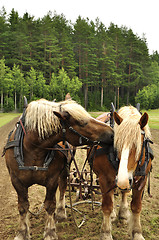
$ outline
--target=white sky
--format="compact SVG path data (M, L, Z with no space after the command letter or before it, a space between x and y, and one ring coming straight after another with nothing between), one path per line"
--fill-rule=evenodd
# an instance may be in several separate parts
M71 20L72 23L74 23L79 15L84 18L88 18L94 21L98 17L103 24L108 28L111 22L121 27L122 25L132 29L134 33L141 37L145 34L150 55L157 50L159 54L159 1L157 0L43 0L45 1L39 0L0 0L0 11L4 5L8 15L13 7L16 12L17 10L21 18L26 11L32 16L35 16L35 18L41 18L46 15L50 11L55 12L58 14L64 14L67 20Z

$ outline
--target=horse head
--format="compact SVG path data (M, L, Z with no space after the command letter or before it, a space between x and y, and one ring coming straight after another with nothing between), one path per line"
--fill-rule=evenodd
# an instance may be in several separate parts
M120 109L118 113L114 111L114 118L115 122L114 131L114 146L117 151L117 156L120 162L118 171L116 181L117 186L121 189L131 189L133 183L133 179L135 174L135 171L139 163L139 159L141 166L144 162L145 156L145 150L142 146L145 139L150 137L150 132L147 124L148 122L148 115L146 112L141 116L137 109L131 106L127 107L124 107Z
M40 140L45 140L51 137L51 143L55 144L60 141L65 140L69 142L72 146L87 145L95 144L99 143L107 145L109 144L113 144L113 135L114 133L112 128L108 126L104 123L91 117L89 113L79 104L78 105L75 101L69 100L57 103L58 102L51 102L44 99L34 101L29 104L26 110L25 124L27 131L33 132L38 134Z
M62 131L65 135L66 140L73 146L84 145L100 144L103 145L112 145L113 143L113 138L114 134L113 129L104 123L93 118L87 113L87 118L84 114L82 117L78 118L74 115L66 111L60 112L58 112L54 111L54 113L60 120L62 127ZM87 112L82 112L85 113Z

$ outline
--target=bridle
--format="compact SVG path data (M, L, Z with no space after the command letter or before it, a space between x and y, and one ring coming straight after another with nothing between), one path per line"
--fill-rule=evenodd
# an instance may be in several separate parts
M79 137L79 145L99 145L100 143L100 141L93 141L86 137L81 134L77 131L70 125L67 124L64 120L60 120L62 128L63 139L62 140L64 145L66 141L66 129L67 127L69 131L73 133L77 136Z
M153 155L150 148L149 143L153 144L153 143L150 139L145 136L145 132L142 130L141 129L141 133L143 136L143 140L140 157L138 161L136 169L134 173L133 179L136 186L133 186L133 182L132 184L130 188L131 189L121 189L118 187L116 181L114 184L107 192L108 193L112 190L116 188L118 188L122 191L125 192L129 191L134 188L138 190L141 190L142 186L144 185L145 177L148 176L148 192L149 196L151 196L150 191L150 174L151 168L150 171L149 170L148 174L146 174L146 170L150 160L150 156L152 160L153 159ZM119 166L119 161L120 161L117 156L117 152L115 153L116 157L115 161ZM145 153L144 161L143 161L143 157L144 153ZM142 161L143 163L142 165ZM144 151L145 149L145 152Z
M153 144L153 143L150 139L145 136L145 133L142 129L141 131L141 135L142 133L144 140L143 138L142 150L141 148L141 153L138 163L137 168L136 166L135 176L146 176L146 169L149 163L150 158L150 154L149 147L150 149L149 143ZM143 166L142 164L141 166L143 157L144 151L145 149L145 158L143 164Z

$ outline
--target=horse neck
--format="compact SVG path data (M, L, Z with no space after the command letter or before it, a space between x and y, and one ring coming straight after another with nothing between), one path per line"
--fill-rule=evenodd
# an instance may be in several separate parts
M53 147L55 144L61 141L61 136L59 134L55 134L48 137L44 139L39 138L39 136L35 133L30 132L28 133L24 136L24 142L23 140L24 149L25 147L28 151L36 148L40 150L40 149L49 148Z

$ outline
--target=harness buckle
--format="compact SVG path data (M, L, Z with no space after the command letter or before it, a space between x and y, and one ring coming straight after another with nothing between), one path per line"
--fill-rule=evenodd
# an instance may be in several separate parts
M79 143L81 146L82 142L82 137L79 137Z
M38 166L34 166L35 169L33 170L38 171Z

